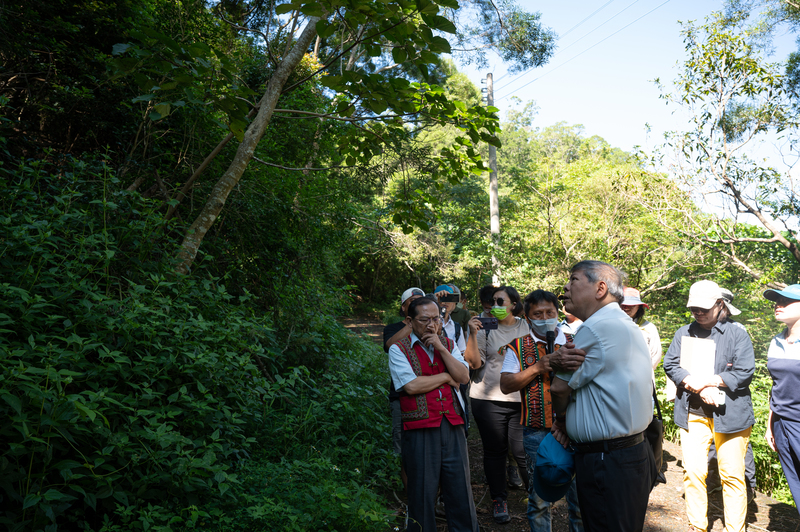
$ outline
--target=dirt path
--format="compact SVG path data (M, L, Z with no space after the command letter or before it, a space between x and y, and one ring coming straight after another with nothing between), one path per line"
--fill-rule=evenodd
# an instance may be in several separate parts
M667 468L665 472L667 483L658 486L651 492L644 531L649 532L685 532L688 527L683 496L683 470L681 466L681 451L679 445L666 441L664 445L664 458ZM470 467L474 499L482 532L526 532L530 530L526 519L527 493L523 490L509 490L508 506L512 518L509 524L497 525L491 515L491 500L483 471L482 446L476 427L473 422L468 439ZM800 532L800 518L796 509L757 492L755 500L748 506L747 525L749 531ZM376 317L356 317L339 320L349 329L356 333L365 334L379 345L382 341L383 326ZM721 492L709 495L709 530L716 532L724 530ZM566 502L562 500L553 505L552 532L568 532ZM396 497L390 503L401 516L403 511L403 505ZM447 528L443 518L438 530L446 532Z

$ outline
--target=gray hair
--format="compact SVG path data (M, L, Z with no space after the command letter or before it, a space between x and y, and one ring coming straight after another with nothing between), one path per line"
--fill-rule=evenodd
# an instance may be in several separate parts
M584 260L574 265L571 269L571 273L582 272L589 282L594 283L601 281L606 283L609 293L616 298L620 305L624 299L624 283L627 277L624 272L610 264L605 262L594 260Z

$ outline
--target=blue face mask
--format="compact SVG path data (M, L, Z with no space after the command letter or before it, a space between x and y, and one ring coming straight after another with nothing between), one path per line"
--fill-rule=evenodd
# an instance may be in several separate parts
M555 330L559 320L553 318L545 320L528 320L531 328L535 334L544 339L548 330L556 331Z

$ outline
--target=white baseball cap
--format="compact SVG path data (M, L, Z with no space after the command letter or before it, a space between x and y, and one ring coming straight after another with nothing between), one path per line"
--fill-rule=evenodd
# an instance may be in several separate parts
M695 307L708 310L713 307L719 299L723 299L722 291L718 284L709 280L702 280L693 284L690 289L688 301L685 307Z
M401 296L401 305L405 303L407 300L413 296L423 296L425 295L424 291L419 288L413 287L404 291Z

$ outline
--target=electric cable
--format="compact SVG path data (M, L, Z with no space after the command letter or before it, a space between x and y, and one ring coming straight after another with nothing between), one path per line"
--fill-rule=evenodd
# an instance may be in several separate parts
M558 51L555 55L561 54L566 50L570 48L602 27L640 1L641 0L635 0L618 12L570 44L566 47ZM495 90L499 91L507 87L511 84L534 70L536 66L520 74L501 87L499 87Z
M588 48L579 53L563 63L518 88L513 90L505 95L493 98L495 103L510 96L515 93L525 88L536 81L562 67L584 54L605 41L619 33L627 28L671 1L672 0L665 0L665 1L646 13L618 30L610 35L604 38Z

